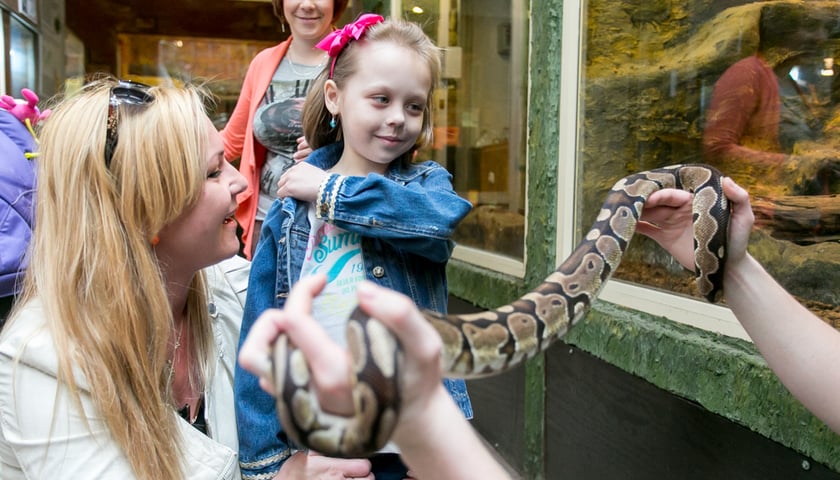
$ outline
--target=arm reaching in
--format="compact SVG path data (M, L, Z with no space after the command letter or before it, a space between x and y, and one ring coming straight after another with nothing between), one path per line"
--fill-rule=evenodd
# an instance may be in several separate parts
M403 368L402 397L404 401L393 439L400 448L403 459L417 478L475 478L500 479L509 477L488 451L447 393L441 382L440 354L442 347L440 337L407 297L365 281L358 289L359 303L367 313L383 322L400 340L405 350L405 364ZM349 379L350 358L348 353L333 343L311 315L311 301L323 287L325 278L320 275L301 279L291 292L284 310L269 310L258 319L240 351L240 364L246 369L261 377L261 386L273 393L269 358L270 346L281 332L286 333L304 354L309 362L323 407L336 413L346 413L352 410Z
M745 329L770 367L792 394L835 432L840 433L840 404L836 401L840 393L840 371L825 366L840 363L840 333L796 301L746 250L754 219L747 192L728 178L724 182L724 192L732 203L733 208L729 231L728 256L724 281L724 293L726 302ZM675 190L662 190L651 195L646 205L637 231L655 240L685 266L693 270L693 247L691 217L691 193Z

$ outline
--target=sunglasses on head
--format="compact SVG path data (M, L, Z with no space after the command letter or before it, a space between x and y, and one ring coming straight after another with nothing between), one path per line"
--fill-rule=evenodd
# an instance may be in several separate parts
M110 168L111 161L117 144L118 114L118 107L123 104L134 105L146 105L154 101L154 96L149 92L150 86L145 84L128 80L120 80L116 85L111 88L109 101L104 158L106 167Z

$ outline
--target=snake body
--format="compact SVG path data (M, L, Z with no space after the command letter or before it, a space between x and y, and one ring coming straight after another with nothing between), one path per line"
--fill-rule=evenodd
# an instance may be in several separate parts
M604 285L617 268L634 233L646 200L652 192L665 188L677 188L693 192L696 285L700 294L713 303L721 297L729 212L728 201L722 192L721 173L707 165L688 164L671 166L630 175L620 180L611 188L592 227L568 258L538 286L514 302L486 312L460 315L444 315L429 311L422 312L443 339L442 365L446 377L473 378L498 374L523 363L561 338L586 315ZM311 387L309 370L303 355L281 335L274 347L273 361L278 415L288 436L298 444L331 456L346 457L366 456L380 449L387 441L396 424L400 408L399 373L402 353L397 341L379 321L369 318L357 309L348 321L347 336L357 376L353 391L356 413L348 418L322 411Z

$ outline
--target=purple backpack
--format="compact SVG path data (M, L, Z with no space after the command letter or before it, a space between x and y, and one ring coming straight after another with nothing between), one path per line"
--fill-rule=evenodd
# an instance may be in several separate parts
M34 211L35 163L28 155L37 151L37 143L24 122L15 111L4 106L0 111L0 297L12 296L19 291L21 278L27 263L26 253L30 242Z

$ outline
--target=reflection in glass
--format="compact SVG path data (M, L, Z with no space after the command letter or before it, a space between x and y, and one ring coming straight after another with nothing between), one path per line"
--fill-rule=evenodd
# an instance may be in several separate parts
M13 16L9 16L9 57L11 82L9 91L18 95L22 88L37 88L36 69L36 37L34 32L25 26Z
M840 321L840 195L840 122L840 92L835 65L840 49L840 1L786 2L616 2L593 0L586 3L585 72L581 80L584 93L582 119L583 146L579 154L581 177L581 228L588 227L612 182L629 173L677 163L700 162L713 164L751 191L758 224L749 249L787 289L829 321ZM693 274L684 271L653 242L636 237L616 277L693 296Z
M452 172L454 186L459 193L474 204L473 210L456 231L455 239L459 244L519 259L524 256L524 199L525 145L524 141L527 46L527 22L518 12L524 11L521 2L506 0L441 0L437 5L429 1L423 5L425 10L436 9L438 23L426 30L444 50L444 83L435 93L435 140L432 156Z
M151 85L209 81L207 85L218 99L211 117L218 128L224 127L236 103L250 60L262 49L274 46L276 42L264 41L134 34L118 34L120 64L118 74L122 78L128 78Z

